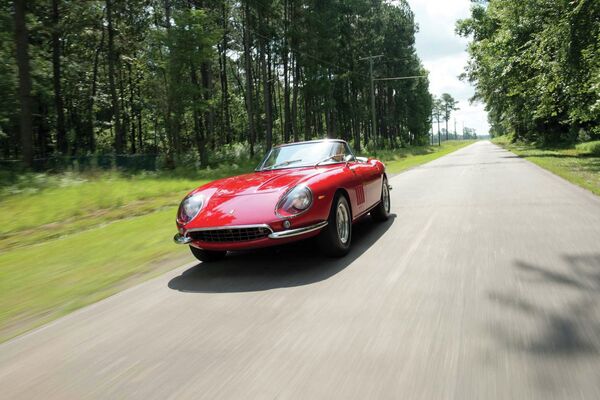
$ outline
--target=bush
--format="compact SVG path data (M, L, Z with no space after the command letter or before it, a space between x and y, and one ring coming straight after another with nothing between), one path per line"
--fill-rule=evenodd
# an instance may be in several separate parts
M600 139L599 141L595 141L583 143L577 145L576 148L579 154L588 155L600 156Z

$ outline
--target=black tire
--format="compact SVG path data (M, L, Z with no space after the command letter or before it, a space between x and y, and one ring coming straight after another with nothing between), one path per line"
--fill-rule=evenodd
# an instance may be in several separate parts
M323 253L331 257L341 257L345 255L349 252L352 238L352 214L347 199L339 193L334 199L328 220L328 224L319 235L318 240L319 247ZM340 218L340 229L338 229L338 216L339 214ZM342 207L338 215L338 211ZM346 227L344 231L343 225Z
M192 253L199 261L206 262L213 262L221 260L226 256L227 251L217 251L205 250L201 249L191 246L189 246Z
M377 222L383 222L388 220L389 218L391 204L389 192L389 188L386 177L383 178L381 198L379 203L370 213L373 220Z

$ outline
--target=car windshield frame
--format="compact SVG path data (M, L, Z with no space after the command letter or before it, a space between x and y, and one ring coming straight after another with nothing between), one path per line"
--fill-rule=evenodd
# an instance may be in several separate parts
M298 168L315 167L325 165L339 164L348 162L348 160L336 160L332 154L320 154L323 156L303 162L303 159L298 159L295 153L291 154L288 160L280 160L270 165L266 165L274 152L297 146L319 146L328 145L332 146L339 143L343 145L344 149L344 156L351 156L350 161L356 160L356 157L347 142L340 140L319 140L321 141L303 142L292 143L274 147L266 154L255 170L256 171L271 171L283 169ZM331 157L331 159L327 161L327 157Z

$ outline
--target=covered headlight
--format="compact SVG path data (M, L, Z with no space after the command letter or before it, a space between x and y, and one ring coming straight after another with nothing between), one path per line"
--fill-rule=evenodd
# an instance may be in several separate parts
M284 195L277 204L276 210L277 216L286 217L297 215L307 210L312 204L313 198L311 190L306 186L301 185L295 187Z
M203 195L197 194L186 197L181 203L178 212L178 221L182 224L186 224L196 217L204 205L205 199Z

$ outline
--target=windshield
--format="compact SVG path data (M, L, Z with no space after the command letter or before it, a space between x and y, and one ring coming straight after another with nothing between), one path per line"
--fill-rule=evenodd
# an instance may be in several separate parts
M344 162L346 156L352 154L347 146L344 142L332 141L317 142L296 144L273 148L267 155L264 160L257 169L260 170L268 170L309 166L313 166L317 164L327 164Z

